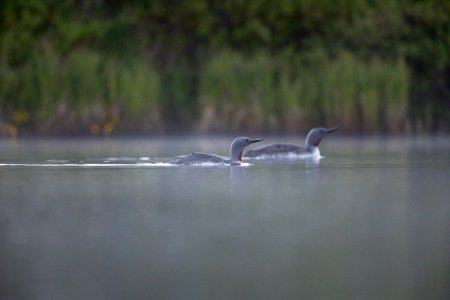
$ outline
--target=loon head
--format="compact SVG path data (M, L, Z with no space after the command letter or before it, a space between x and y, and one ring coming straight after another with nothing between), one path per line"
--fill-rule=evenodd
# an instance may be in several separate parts
M319 128L314 128L310 130L306 138L305 146L307 151L310 151L319 145L323 137L328 134L335 131L338 127L329 128L317 127Z
M262 141L264 139L254 139L246 137L238 137L232 142L230 150L230 157L232 161L241 161L242 159L242 154L245 147L251 144Z

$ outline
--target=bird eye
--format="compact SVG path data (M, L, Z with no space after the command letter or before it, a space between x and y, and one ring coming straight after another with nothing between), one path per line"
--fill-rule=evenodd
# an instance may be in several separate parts
M250 139L246 139L247 143L249 140Z

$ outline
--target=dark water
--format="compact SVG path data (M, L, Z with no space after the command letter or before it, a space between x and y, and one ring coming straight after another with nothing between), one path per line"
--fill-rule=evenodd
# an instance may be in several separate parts
M195 150L209 151L226 155L232 138L85 140L60 140L0 141L0 299L450 299L450 138L417 138L373 139L332 137L321 143L321 153L326 157L319 162L298 160L275 162L254 161L246 167L169 167L158 162L167 162L173 156ZM272 138L264 142L280 140Z

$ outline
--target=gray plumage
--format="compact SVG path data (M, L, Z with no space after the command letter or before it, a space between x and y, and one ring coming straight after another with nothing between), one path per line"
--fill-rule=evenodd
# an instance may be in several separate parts
M300 155L305 153L305 149L299 146L291 144L272 144L264 146L263 146L259 148L247 151L244 156L245 157L252 158L264 156L273 156L289 154L290 153Z
M313 157L320 157L320 152L318 146L324 136L330 133L335 131L337 127L327 129L320 127L311 129L308 134L305 141L305 147L301 147L296 145L290 144L274 144L263 146L259 148L253 150L247 151L244 155L244 157L249 158L268 158L287 157L291 155L302 157L302 156Z
M194 152L187 155L183 155L178 157L170 162L171 164L180 165L191 165L214 164L238 165L241 163L242 155L244 148L250 144L262 141L262 139L253 139L245 137L237 137L232 143L230 147L230 158L223 157L218 155L198 152Z
M171 164L184 165L207 164L239 164L239 162L237 161L233 163L232 162L229 158L226 158L218 155L199 152L194 152L189 154L180 156L178 157L174 160L170 162Z

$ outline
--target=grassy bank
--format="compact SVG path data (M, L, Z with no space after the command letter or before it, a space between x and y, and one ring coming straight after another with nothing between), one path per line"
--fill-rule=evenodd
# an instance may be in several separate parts
M32 133L57 134L116 134L122 132L216 131L227 132L249 129L270 132L293 132L320 124L340 124L346 132L450 132L450 110L449 1L436 0L374 1L369 0L336 2L332 0L229 1L225 4L206 0L195 0L180 4L163 0L143 1L27 1L5 0L0 7L0 132L5 135Z
M163 84L161 75L150 61L141 56L122 58L101 55L97 52L80 49L63 56L56 53L46 44L42 44L25 64L18 67L12 67L3 62L0 66L1 81L0 88L1 125L3 134L14 136L21 132L57 134L74 133L101 135L124 132L163 132L174 113L190 112L184 120L183 129L190 131L211 132L237 132L241 129L270 132L294 132L318 125L341 125L346 132L401 132L408 129L408 102L409 80L408 70L403 60L391 62L374 59L367 61L359 60L346 51L331 57L320 50L302 53L291 51L280 52L275 55L264 52L249 56L230 51L225 51L213 56L203 64L198 75L198 88L195 99L179 86L187 86L188 82L180 83L179 76L173 76ZM181 99L188 99L177 104L176 111L166 105L167 97L174 94Z
M351 132L374 132L378 131L397 132L405 130L407 126L407 112L409 84L407 67L403 61L385 62L378 60L362 61L343 51L334 57L327 56L322 50L302 54L287 52L274 56L263 53L249 57L229 52L225 52L213 58L205 67L202 73L200 95L203 112L203 120L200 127L205 130L212 128L219 130L226 128L255 128L270 131L297 131L318 124L339 125Z
M120 59L104 56L98 53L81 49L70 53L64 56L56 54L48 44L42 44L25 64L15 67L10 67L3 59L0 68L0 75L2 79L0 85L0 98L1 120L3 124L3 131L9 131L10 135L14 135L14 128L39 133L72 133L111 134L121 122L123 128L134 128L142 130L158 130L161 125L160 99L161 87L159 76L150 63L136 59Z

